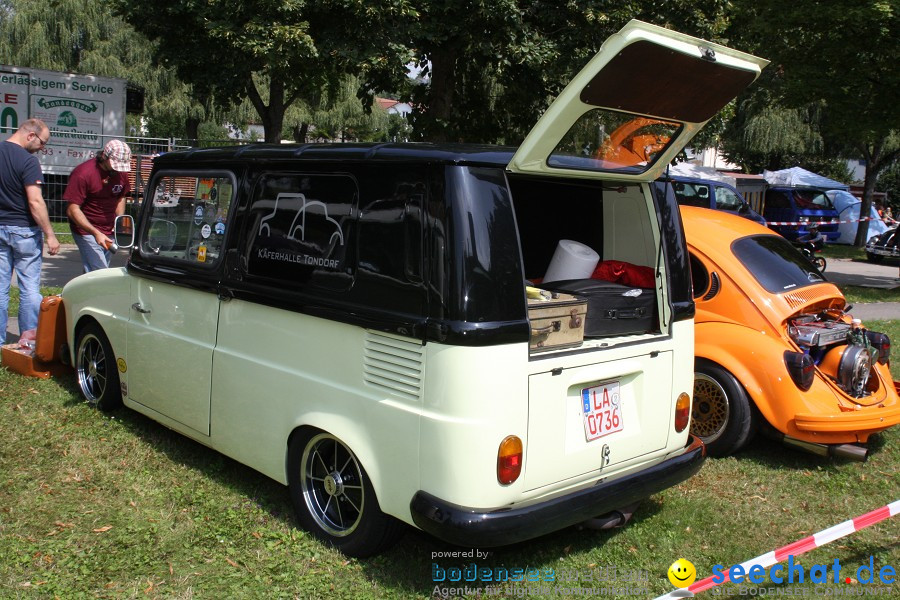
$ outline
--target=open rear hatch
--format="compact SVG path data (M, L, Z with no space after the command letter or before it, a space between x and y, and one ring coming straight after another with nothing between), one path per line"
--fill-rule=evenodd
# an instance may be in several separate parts
M605 42L600 51L563 91L537 123L507 166L512 173L578 179L615 180L618 184L651 182L661 175L666 166L701 127L758 76L766 60L634 20ZM529 490L576 478L639 464L646 455L666 449L672 426L674 352L657 338L625 347L584 353L580 364L558 370L546 360L547 369L530 375L528 444L525 462L525 483ZM632 192L621 197L635 204L634 211L648 211L651 204L645 194L631 185ZM562 210L566 199L558 194L547 197L546 210ZM612 230L624 228L628 223L610 220ZM597 193L597 202L603 202L603 193Z
M605 42L598 53L566 87L533 128L515 154L508 167L512 172L639 181L653 181L661 175L666 166L707 121L758 77L762 69L768 62L757 57L656 26L634 20Z

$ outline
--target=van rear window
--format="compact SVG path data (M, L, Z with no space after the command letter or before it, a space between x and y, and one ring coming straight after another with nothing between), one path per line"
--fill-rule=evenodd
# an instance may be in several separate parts
M562 139L548 158L547 163L550 167L597 171L608 171L632 174L644 173L678 136L682 127L679 123L637 116L632 114L593 108L580 117Z
M831 201L824 192L817 190L795 190L794 196L797 207L801 209L810 209L817 210L826 209L833 210L833 205Z

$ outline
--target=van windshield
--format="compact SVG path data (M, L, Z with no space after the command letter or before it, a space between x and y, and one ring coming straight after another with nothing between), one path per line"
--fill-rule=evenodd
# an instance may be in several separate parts
M814 284L826 281L819 271L789 242L781 236L771 235L758 235L737 239L731 246L732 251L753 277L770 293L781 293Z
M825 193L819 190L795 190L794 195L796 204L799 209L808 209L819 210L824 209L833 210L834 207L831 201Z

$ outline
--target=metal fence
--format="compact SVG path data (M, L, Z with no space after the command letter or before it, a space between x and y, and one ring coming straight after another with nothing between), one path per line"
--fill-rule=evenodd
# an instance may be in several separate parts
M145 189L148 184L154 157L162 153L194 147L205 147L246 144L247 140L225 140L203 141L174 138L154 138L131 136L100 136L111 139L123 139L132 149L132 167L129 177L131 184L131 192L126 200L128 213L139 206L143 198ZM45 173L43 191L51 221L56 222L67 222L66 210L67 204L63 196L70 175ZM102 139L100 145L101 149L108 140Z

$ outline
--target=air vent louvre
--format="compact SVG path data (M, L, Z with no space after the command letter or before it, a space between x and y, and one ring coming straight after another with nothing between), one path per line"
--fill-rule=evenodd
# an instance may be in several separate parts
M792 309L795 309L808 304L821 300L826 300L838 295L839 292L835 286L831 285L824 286L818 285L791 292L784 293L782 296Z
M417 343L368 332L365 342L364 361L364 376L366 383L389 391L411 400L418 400L421 392L421 380L423 372L423 346Z
M709 300L715 296L719 292L720 288L720 280L716 272L712 272L710 277L711 281L710 287L707 293L704 295L703 300Z

